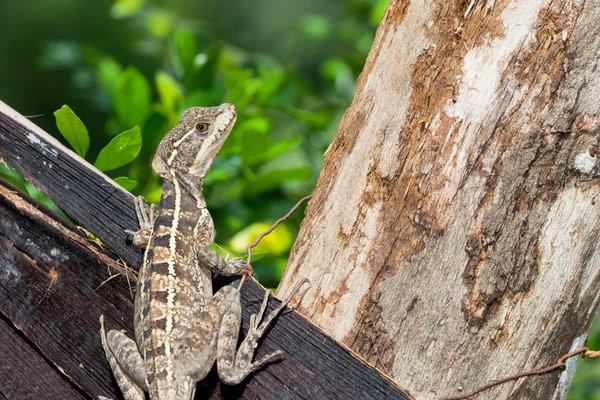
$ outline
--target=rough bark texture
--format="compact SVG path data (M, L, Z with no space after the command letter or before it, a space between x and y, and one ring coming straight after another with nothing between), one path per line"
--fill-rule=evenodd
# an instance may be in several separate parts
M600 192L596 159L600 126L600 72L597 65L600 48L600 1L544 0L500 1L391 1L383 18L352 103L327 154L325 164L278 293L286 294L299 277L307 276L314 284L298 309L319 326L391 376L420 399L432 399L469 390L503 376L549 365L585 336L598 307L600 246ZM485 393L478 398L559 398L558 373L514 381Z

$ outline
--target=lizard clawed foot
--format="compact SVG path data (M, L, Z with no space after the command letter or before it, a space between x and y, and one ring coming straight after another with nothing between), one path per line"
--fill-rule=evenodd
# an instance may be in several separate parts
M262 319L267 306L270 293L269 291L266 292L258 314L253 314L250 318L250 326L248 336L250 336L250 332L254 331L258 333L259 337L263 334L264 331L277 316L287 305L305 283L310 283L307 278L303 278L296 285L289 295L283 299L280 305L276 309L271 312L263 323L259 325L259 324Z
M146 210L143 196L137 196L134 201L134 206L136 214L140 227L139 231L125 230L125 232L133 236L133 245L138 248L144 249L149 242L152 229L152 225L154 220L154 213L155 205L151 203L149 214Z
M230 385L237 384L244 380L246 376L267 364L283 359L283 352L280 350L275 351L252 363L252 356L257 346L259 340L273 320L277 317L286 306L292 298L309 279L303 278L295 287L292 291L282 302L279 306L268 315L264 321L262 321L269 300L270 292L266 291L265 295L258 313L251 315L248 333L238 349L235 360L236 368L228 374L223 374L219 370L219 375L225 383Z
M144 391L147 390L147 380L145 369L144 361L139 353L136 343L125 335L124 331L111 330L106 333L104 322L104 314L99 317L100 325L100 329L101 343L107 359L117 383L121 389L124 400L144 400ZM99 399L109 399L99 395Z

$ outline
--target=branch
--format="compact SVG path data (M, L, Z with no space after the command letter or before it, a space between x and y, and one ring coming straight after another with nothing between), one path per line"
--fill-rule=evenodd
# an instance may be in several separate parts
M309 200L312 196L312 194L301 199L282 217L277 220L270 228L259 235L252 244L249 245L247 249L247 264L251 266L252 254L251 249L257 246L263 238L269 234L279 225L286 220L305 202ZM244 283L247 275L243 275L238 286L238 290L242 290L241 289ZM251 268L248 272L251 273Z
M491 382L472 391L464 395L444 398L440 400L463 400L501 384L524 377L548 374L558 369L564 369L566 366L565 361L572 357L582 354L582 357L596 358L600 357L600 352L590 350L586 347L579 348L571 352L560 357L557 363L542 369L524 372L507 377Z

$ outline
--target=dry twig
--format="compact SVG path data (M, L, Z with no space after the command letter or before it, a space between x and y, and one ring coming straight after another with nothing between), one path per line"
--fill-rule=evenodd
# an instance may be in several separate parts
M463 400L473 396L481 392L492 388L498 385L524 377L538 375L543 375L554 371L558 369L564 369L566 366L565 361L570 358L581 354L583 357L596 358L600 358L600 351L594 351L590 350L586 347L579 348L571 352L560 357L556 363L548 367L542 369L524 372L497 380L480 387L464 395L443 398L440 400Z
M263 238L269 234L279 225L286 220L305 202L309 200L312 196L312 194L299 200L284 216L280 218L266 231L262 233L257 237L253 243L248 246L247 251L247 263L250 267L252 258L252 248L256 247ZM249 273L242 276L238 289L239 290L241 289L244 283L247 276L251 274L251 269L248 269Z

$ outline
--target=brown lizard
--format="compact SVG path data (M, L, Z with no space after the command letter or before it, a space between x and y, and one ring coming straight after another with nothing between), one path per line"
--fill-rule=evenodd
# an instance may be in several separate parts
M145 250L138 278L134 317L135 341L127 337L123 332L114 330L105 333L103 317L100 317L102 343L108 361L125 400L144 400L146 391L152 399L169 400L180 399L191 400L195 392L196 384L208 374L216 360L219 377L225 384L236 385L265 364L280 359L283 352L276 351L252 363L254 351L260 338L268 326L289 301L289 297L261 323L270 296L267 290L259 313L251 316L248 334L236 352L241 320L240 293L233 283L222 288L213 295L212 273L227 276L243 275L250 268L241 257L226 261L211 249L214 238L214 227L202 193L203 182L218 152L232 129L236 119L236 108L229 103L217 107L207 108L196 107L188 109L177 126L165 135L152 162L153 170L164 180L159 208L155 219L153 207L147 216L141 197L137 199L135 205L141 229L134 233L133 244ZM306 280L302 280L293 293L297 291Z

